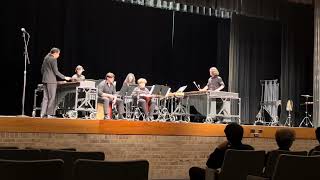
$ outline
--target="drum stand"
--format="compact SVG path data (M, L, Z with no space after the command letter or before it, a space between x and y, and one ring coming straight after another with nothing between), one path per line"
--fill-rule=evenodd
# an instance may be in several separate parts
M184 98L179 97L176 99L178 102L177 106L172 114L171 119L169 120L173 121L186 122L190 122L190 118L188 114L186 113L188 112L187 108L182 105L182 99ZM179 115L180 117L182 119L179 119Z
M139 121L142 116L142 120L145 121L147 120L146 114L142 113L141 109L140 109L138 101L139 99L139 94L136 100L136 105L132 107L134 108L133 115L133 117L132 117L135 122L136 120Z
M288 111L288 116L284 125L285 126L292 127L291 120L291 113L293 109L293 104L292 100L288 100L287 103L286 107L286 111Z
M285 126L292 127L291 120L291 111L288 111L288 116L284 125Z
M168 120L170 120L170 115L169 111L166 107L167 101L166 97L161 104L161 100L159 103L160 104L158 112L158 119L157 117L156 121L165 122Z
M313 126L313 125L310 119L311 116L308 112L308 105L311 104L312 104L312 102L308 102L308 98L313 96L303 95L302 96L306 98L306 102L304 103L305 105L305 116L302 120L299 126L299 127L303 127L301 126L304 125L304 127L308 127L310 124L312 128Z

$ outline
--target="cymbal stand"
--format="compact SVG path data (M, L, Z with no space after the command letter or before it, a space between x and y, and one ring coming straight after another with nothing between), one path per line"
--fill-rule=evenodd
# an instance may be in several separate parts
M313 127L314 127L310 119L311 116L308 112L308 102L309 104L308 99L308 97L306 97L305 108L305 116L302 120L299 126L299 127L303 127L301 126L304 125L304 127L308 127L310 124L312 128Z

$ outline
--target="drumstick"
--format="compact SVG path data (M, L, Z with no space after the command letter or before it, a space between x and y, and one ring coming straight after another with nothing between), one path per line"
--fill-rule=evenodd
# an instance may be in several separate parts
M195 81L193 81L193 83L197 88L200 92L200 85L197 85Z

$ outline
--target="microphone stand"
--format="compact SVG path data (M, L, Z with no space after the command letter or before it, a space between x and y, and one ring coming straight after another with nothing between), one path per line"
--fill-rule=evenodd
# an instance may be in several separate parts
M27 63L30 64L30 62L28 54L28 45L30 37L29 33L28 33L25 31L23 31L23 35L21 36L23 36L24 44L24 82L23 87L22 104L22 116L26 115L25 114L25 96L26 84L27 68ZM27 39L26 37L27 34Z

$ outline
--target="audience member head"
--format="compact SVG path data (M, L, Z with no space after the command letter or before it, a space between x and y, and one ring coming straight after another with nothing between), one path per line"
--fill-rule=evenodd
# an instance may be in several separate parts
M238 125L240 124L235 123L231 123L227 125L224 131L226 136L229 143L234 144L241 144L241 143L243 136L243 130L242 126Z
M315 131L316 137L319 143L320 143L320 127L318 127Z
M289 150L292 145L294 140L295 140L295 131L291 129L287 128L281 128L276 131L275 136L276 141L279 148L279 150Z
M138 79L137 84L138 82L139 88L145 88L145 86L147 82L147 80L143 78L139 78L141 79Z
M125 84L129 85L136 84L135 75L133 73L129 73L126 77L124 81L124 85Z

